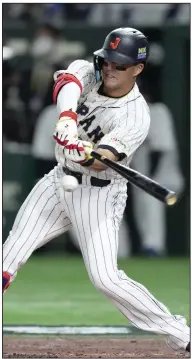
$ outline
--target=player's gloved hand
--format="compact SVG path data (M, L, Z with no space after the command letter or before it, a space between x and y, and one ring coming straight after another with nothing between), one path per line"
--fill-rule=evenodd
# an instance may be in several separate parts
M68 143L64 146L60 145L57 142L55 149L55 156L57 160L57 162L61 164L63 167L65 164L65 160L68 159L74 162L76 162L82 164L86 163L89 160L93 158L85 152L87 146L90 149L92 149L92 144L86 141L82 141L78 139L73 139L66 142Z
M92 149L92 144L86 141L82 141L78 139L74 139L76 140L69 140L67 144L64 148L63 151L65 158L78 163L82 164L86 162L87 160L91 158L91 156L86 153L86 147Z
M54 138L59 145L65 146L70 138L70 139L74 138L78 138L77 123L77 115L75 112L71 111L65 111L61 113L59 120L56 124L56 126L53 135Z

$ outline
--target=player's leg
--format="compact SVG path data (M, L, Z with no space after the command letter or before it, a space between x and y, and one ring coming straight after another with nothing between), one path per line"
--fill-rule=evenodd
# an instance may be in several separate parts
M163 304L157 301L151 293L142 285L129 278L123 271L118 270L117 263L118 239L118 230L119 220L122 215L125 199L122 192L117 198L109 186L101 188L81 188L73 194L68 194L67 199L68 207L71 208L71 220L76 230L79 240L82 253L89 276L94 285L115 304L116 307L138 328L156 333L167 334L170 344L174 349L185 348L189 341L189 329L185 323L185 318L173 316Z
M145 253L150 255L157 254L161 255L166 253L165 243L166 231L166 225L165 208L164 204L160 202L156 199L141 190L133 188L133 194L134 198L133 202L133 206L135 218L140 235L141 239L142 249Z
M43 245L47 242L63 233L71 228L71 223L64 209L64 204L61 208L60 199L60 194L59 190L60 186L59 182L56 177L54 169L52 171L37 183L28 196L21 207L17 215L11 231L3 247L3 289L6 290L11 282L15 277L19 268L24 264L35 250Z

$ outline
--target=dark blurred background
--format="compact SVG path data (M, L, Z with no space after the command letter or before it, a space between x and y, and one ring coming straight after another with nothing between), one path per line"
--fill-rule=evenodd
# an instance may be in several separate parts
M150 105L152 122L149 138L137 153L133 162L133 167L175 190L179 193L180 201L172 208L167 208L156 200L147 197L140 191L129 188L129 197L120 233L119 257L127 257L133 255L158 256L189 256L190 248L190 4L56 4L23 4L3 4L3 225L3 241L11 228L17 211L38 178L51 169L55 164L52 137L52 128L55 122L55 108L52 102L53 73L57 70L66 68L71 61L78 59L92 60L93 51L102 47L106 35L113 29L119 27L136 27L148 36L151 48L149 62L145 72L137 83ZM72 254L79 252L74 233L68 233L36 252L40 255L45 252L62 251ZM43 135L45 137L46 149L41 144Z

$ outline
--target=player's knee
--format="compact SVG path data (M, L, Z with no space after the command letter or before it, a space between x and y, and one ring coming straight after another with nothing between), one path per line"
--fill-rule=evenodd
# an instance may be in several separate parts
M114 293L117 281L116 274L117 273L112 273L109 275L105 273L101 273L94 275L92 278L92 282L97 289L107 295Z

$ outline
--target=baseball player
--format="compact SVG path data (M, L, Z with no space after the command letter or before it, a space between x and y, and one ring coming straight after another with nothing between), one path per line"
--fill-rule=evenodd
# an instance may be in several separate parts
M90 279L97 289L101 291L119 310L132 324L141 329L156 333L161 333L167 335L169 345L176 350L184 349L189 351L189 328L184 317L172 315L162 303L158 302L150 292L142 285L129 278L124 272L118 269L117 262L118 238L118 228L123 215L127 197L127 181L114 171L110 169L87 154L86 147L93 148L101 154L128 167L135 151L145 139L148 133L150 124L150 116L148 107L136 84L137 77L145 67L149 52L148 40L140 31L130 28L119 28L109 33L104 42L103 48L94 52L93 63L81 60L74 61L66 70L57 71L54 75L55 83L53 93L53 97L58 109L59 117L54 133L54 138L56 142L55 153L58 165L41 179L32 190L21 207L17 215L11 231L4 245L3 258L3 291L7 289L10 283L15 277L19 268L23 265L37 248L73 227L77 234L83 259ZM79 185L73 192L65 192L61 197L61 178L68 174L77 178Z
M173 190L177 193L181 193L184 184L182 175L178 161L178 149L174 133L173 118L170 111L166 105L160 102L152 103L148 101L151 117L151 124L147 139L144 144L139 149L133 159L132 166L143 174L162 184L164 186ZM146 255L151 256L157 256L166 255L166 207L159 201L153 197L148 195L144 192L133 187L133 208L135 213L135 217L138 228L140 234L142 247L141 252Z

